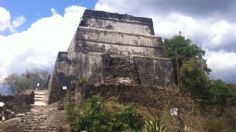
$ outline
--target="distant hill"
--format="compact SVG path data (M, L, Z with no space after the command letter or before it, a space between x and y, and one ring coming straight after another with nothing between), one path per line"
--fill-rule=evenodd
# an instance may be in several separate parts
M6 87L0 84L0 94L10 94L11 93L9 89L9 88Z

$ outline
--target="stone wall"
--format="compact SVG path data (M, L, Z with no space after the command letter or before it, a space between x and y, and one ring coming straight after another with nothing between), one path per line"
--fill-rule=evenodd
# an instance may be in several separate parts
M155 58L141 57L136 56L130 57L128 56L126 57L103 55L103 75L104 81L105 83L118 84L140 85L141 86L167 86L172 84L172 66L170 60L166 59Z
M74 46L74 52L82 52L87 54L91 52L103 53L106 52L113 54L120 55L128 56L131 55L148 56L162 56L163 54L163 48L161 47L152 48L148 47L139 47L135 46L121 45L105 43L100 42L86 41L79 41L81 40L77 41L82 45L78 45Z
M161 57L163 53L163 46L161 38L149 35L135 34L126 33L111 31L97 29L89 28L84 28L80 27L76 33L76 37L74 37L68 50L68 52L82 52L86 53L93 52L110 52L114 54L127 55L134 55L153 56L157 56Z
M173 83L173 73L171 61L170 59L162 58L156 58L138 57L134 57L134 63L136 67L137 72L139 77L140 83L140 85L145 86L171 86Z
M4 107L8 110L4 110L6 115L5 114L6 118L6 119L13 118L11 117L15 115L13 114L27 112L30 110L31 106L34 102L34 94L32 93L28 94L24 94L14 95L15 96L11 95L0 95L0 102L4 102L5 103ZM0 106L0 114L2 110L3 110ZM13 112L15 113L12 113Z
M80 24L81 27L91 27L95 28L111 30L129 33L133 33L150 35L154 35L153 24L152 19L148 18L140 17L136 17L129 15L126 14L126 15L114 13L109 13L101 11L86 10L83 15L82 20Z
M125 45L143 47L150 47L163 46L160 44L162 44L160 40L156 37L152 35L136 34L132 33L128 33L113 31L109 31L107 30L84 27L80 27L79 29L78 27L77 39L80 40L94 41L99 42L115 44L121 45Z
M50 77L49 86L49 103L51 103L60 100L61 97L65 96L65 91L62 90L62 86L69 86L71 81L72 80L74 79L72 75L71 77L70 70L70 66L72 62L71 61L68 57L68 53L66 52L59 52L58 55L52 76Z

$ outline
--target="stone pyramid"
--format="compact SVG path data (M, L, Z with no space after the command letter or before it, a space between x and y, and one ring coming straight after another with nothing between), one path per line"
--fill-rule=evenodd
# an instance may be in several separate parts
M92 86L107 85L137 86L167 86L173 84L172 67L171 61L169 58L165 58L163 54L163 50L162 37L155 37L152 19L141 17L136 17L129 15L90 10L86 9L84 13L81 21L71 42L67 52L59 52L57 58L52 76L51 76L49 84L49 103L57 101L64 97L66 92L63 88L70 88L71 81L83 78L86 79L88 85Z

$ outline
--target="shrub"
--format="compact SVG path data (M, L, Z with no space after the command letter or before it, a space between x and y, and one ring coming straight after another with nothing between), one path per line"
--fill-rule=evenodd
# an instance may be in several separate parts
M198 63L196 59L191 59L187 61L182 65L181 70L180 79L181 77L181 90L185 93L190 93L192 97L202 99L206 99L208 96L208 87L209 79L206 73L199 63Z
M75 119L78 114L78 112L76 108L77 106L73 103L66 102L64 108L65 106L65 112L67 120L69 123L72 123Z
M86 130L87 131L96 131L100 132L107 131L105 132L122 131L133 130L137 131L142 130L144 123L142 116L139 113L137 109L134 105L126 106L125 106L120 110L115 112L107 107L106 108L106 103L104 99L99 96L93 96L84 102L86 103L83 105L83 109L76 109L76 106L70 105L70 107L66 107L67 114L69 118L69 120L73 120L71 122L71 131L74 132ZM111 107L111 104L116 104L111 102L109 107ZM72 112L77 112L75 113Z
M233 91L231 87L220 80L215 80L211 81L211 89L210 87L209 91L211 95L211 101L216 104L220 104L223 105L228 103L229 101L230 100L231 100L234 95Z
M160 122L162 121L157 119L152 119L154 120L145 121L145 125L144 130L146 132L166 132L166 126Z

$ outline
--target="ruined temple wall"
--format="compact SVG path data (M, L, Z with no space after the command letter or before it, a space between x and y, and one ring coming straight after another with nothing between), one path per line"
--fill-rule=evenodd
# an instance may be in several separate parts
M135 16L113 13L109 13L101 11L85 10L85 11L83 15L82 20L80 24L80 26L91 27L97 28L106 29L124 32L131 33L143 34L150 35L154 35L153 24L152 19L148 18L138 17L133 17Z
M78 40L87 40L99 42L103 42L110 43L119 44L136 46L149 47L153 47L162 46L162 43L160 38L156 37L153 35L144 35L140 34L128 33L113 31L106 30L100 29L90 28L84 27L80 27L79 29L78 27L78 32L77 37L78 35Z
M75 76L74 79L85 78L89 84L98 84L109 83L116 84L129 82L129 84L136 85L141 85L146 86L150 85L154 86L161 85L159 86L171 84L172 80L172 67L170 59L167 59L155 57L131 56L123 56L111 54L105 53L107 54L94 52L86 54L79 52L72 52L68 54L67 59L60 59L55 66L57 70L55 71L60 77ZM65 86L69 84L64 83Z
M54 70L50 78L49 83L49 98L48 102L51 103L52 103L61 99L61 97L64 97L65 93L66 92L62 90L62 86L69 86L72 79L73 81L74 77L70 73L70 65L71 63L69 58L68 57L68 53L66 52L59 52L57 58L56 62L55 63Z
M60 52L58 55L53 74L51 77L49 85L49 103L55 102L61 99L65 96L65 91L62 90L62 86L71 86L71 81L83 78L87 79L87 84L92 86L107 85L115 85L119 86L123 85L135 87L138 86L143 87L145 86L160 87L172 85L173 81L171 60L163 57L163 49L162 38L154 36L152 19L147 18L143 18L126 15L96 11L86 10L83 16L83 18L72 40L67 52Z
M69 71L68 73L70 65L70 60L68 58L68 53L66 52L59 52L55 67L55 71L54 72L58 73L62 73L68 76L69 74L68 75Z
M132 55L149 56L154 56L159 57L163 56L163 50L160 46L160 48L142 47L138 47L126 45L119 45L106 43L86 41L81 41L79 40L77 45L69 52L81 52L85 53L96 52L104 53L106 52L117 55L132 56Z
M107 52L122 55L134 55L149 56L153 56L162 57L163 51L162 39L151 35L147 35L127 34L123 33L104 30L93 29L89 28L78 28L78 30L75 35L72 41L68 50L68 52Z
M152 19L150 18L142 17L138 17L126 14L122 14L107 12L94 10L86 9L83 15L83 19L91 18L102 19L112 19L118 21L127 22L131 22L143 24L152 24Z
M171 61L168 59L157 58L143 57L135 56L131 57L108 55L104 55L102 59L104 67L103 69L104 81L105 83L114 84L127 84L137 86L137 85L144 86L164 86L171 85L173 80L172 75L172 68Z
M87 80L89 84L93 84L96 85L105 83L118 84L127 83L131 85L154 86L159 86L170 85L172 82L172 67L170 59L167 59L155 57L129 56L121 56L112 54L112 55L108 54L98 53L90 53L86 54L77 52L73 52L73 57L72 62L70 65L70 69L71 75L76 75L77 80L78 79L83 77Z
M102 67L101 58L101 54L97 53L90 53L86 54L79 52L71 52L70 55L73 56L71 67L72 67L71 70L72 74L77 76L77 79L81 78L85 78L87 80L91 83L98 83L102 82L103 75L102 74Z
M173 74L172 64L170 59L162 58L152 58L140 57L138 56L133 58L134 63L139 77L141 87L142 86L168 86L172 85L173 79L173 77L172 72Z
M66 53L59 54L59 55L55 65L55 69L50 81L49 87L50 89L50 94L49 102L51 103L59 100L65 96L65 91L62 90L62 86L70 86L72 80L76 80L81 78L85 78L87 80L87 84L98 86L104 84L110 84L140 86L165 86L172 85L173 80L172 75L172 71L171 60L167 59L155 57L130 56L122 56L111 54L107 54L96 52L91 52L86 54L79 52L72 52Z
M117 31L127 33L133 33L137 34L150 35L154 34L153 31L154 30L150 28L150 25L140 23L128 22L121 22L114 20L110 19L103 20L105 19L96 19L92 18L88 20L87 21L88 24L86 26L93 28L106 29L106 30Z

